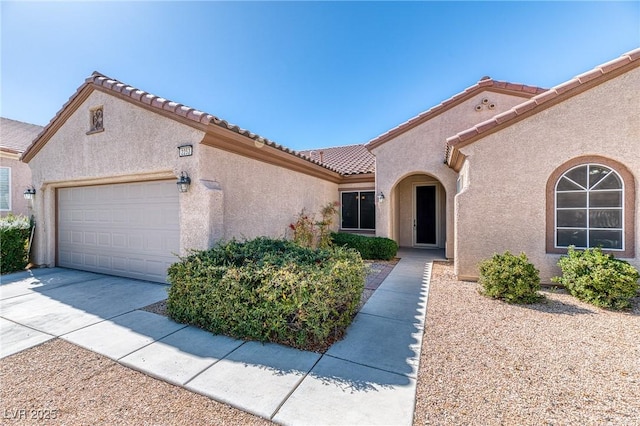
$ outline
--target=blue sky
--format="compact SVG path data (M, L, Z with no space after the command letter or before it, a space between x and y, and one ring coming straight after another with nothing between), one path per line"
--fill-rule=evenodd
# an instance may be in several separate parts
M640 46L640 2L134 2L1 2L1 73L0 116L45 125L94 70L141 89L215 115L295 150L363 143L476 83L484 75L511 82L551 87Z

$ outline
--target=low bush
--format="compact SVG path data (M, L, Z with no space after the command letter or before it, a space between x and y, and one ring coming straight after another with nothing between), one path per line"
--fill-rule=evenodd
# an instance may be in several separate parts
M176 321L197 325L215 333L244 339L275 342L306 350L323 350L341 338L354 317L364 287L365 277L365 265L357 252L343 248L312 249L299 246L292 241L258 238L253 240L223 242L208 250L195 252L172 265L168 270L170 286L166 312Z
M540 289L540 283L539 272L532 263L530 263L526 255L522 253L518 256L513 255L507 251L503 254L496 254L490 259L483 261L479 267L480 271L479 282L483 288L482 294L490 297L500 299L509 303L525 304L538 302L542 297L538 292Z
M10 215L0 219L0 272L3 274L22 270L29 264L28 253L28 244L31 231L31 223L28 217Z
M344 246L358 251L363 259L375 259L388 260L392 259L396 256L398 249L398 244L392 239L381 237L372 237L355 234L345 233L331 233L332 243L337 246Z
M560 258L558 264L562 271L562 277L554 277L553 281L562 284L574 297L600 307L616 309L624 309L629 307L631 299L638 294L638 281L640 274L636 269L627 262L616 258L612 255L603 253L601 248L577 250L573 247L569 247L567 255Z

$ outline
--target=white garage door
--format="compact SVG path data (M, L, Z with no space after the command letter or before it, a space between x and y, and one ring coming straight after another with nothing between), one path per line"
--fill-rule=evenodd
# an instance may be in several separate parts
M165 282L167 267L178 260L174 254L179 253L179 194L174 181L145 182L65 188L58 189L58 266L161 282Z

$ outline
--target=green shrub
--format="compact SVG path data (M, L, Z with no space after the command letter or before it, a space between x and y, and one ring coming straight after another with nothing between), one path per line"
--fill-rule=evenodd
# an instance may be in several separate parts
M331 233L333 243L337 246L345 246L357 250L364 259L375 259L390 260L396 256L398 249L398 244L392 239L381 237L371 237L347 233Z
M483 294L490 297L500 299L506 302L523 304L528 303L535 303L543 297L537 293L540 288L540 283L539 272L532 263L529 262L527 257L523 252L518 256L513 255L507 251L503 254L496 254L490 259L484 261L479 265L480 273L479 282L483 288Z
M355 251L341 248L313 249L302 247L290 241L259 238L253 240L223 242L208 250L195 252L169 267L170 286L167 304L168 315L174 320L199 326L215 333L245 339L275 342L306 350L323 350L341 338L354 317L364 287L365 267L360 255Z
M630 307L630 300L638 293L638 281L640 273L626 261L616 259L610 254L604 254L600 248L577 250L573 247L569 247L567 256L561 257L558 263L562 271L562 276L553 278L552 280L565 286L574 297L597 306L616 309L624 309Z
M22 216L9 215L0 219L0 272L3 274L23 270L28 264L28 243L31 231L31 224L29 218Z

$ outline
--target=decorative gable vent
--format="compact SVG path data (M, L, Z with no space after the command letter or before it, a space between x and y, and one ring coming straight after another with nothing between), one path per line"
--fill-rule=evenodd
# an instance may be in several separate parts
M89 110L90 114L90 130L87 134L95 133L104 131L104 115L103 106L97 106Z
M484 109L492 110L496 108L496 103L491 101L487 98L482 98L481 103L475 106L475 111L479 112L483 110Z

